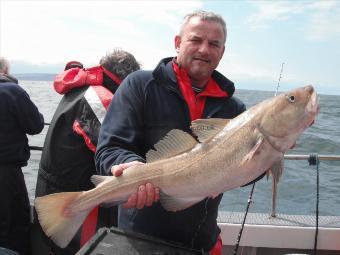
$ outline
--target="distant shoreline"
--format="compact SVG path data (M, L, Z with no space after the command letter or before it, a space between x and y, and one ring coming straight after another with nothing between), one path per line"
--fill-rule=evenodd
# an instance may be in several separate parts
M236 93L238 89L239 90L258 91L271 92L275 94L276 85L269 82L249 81L240 81L235 81ZM20 81L52 81L55 79L56 73L16 73L18 74L11 74ZM327 85L323 87L319 86L320 92L316 86L315 87L319 95L329 95L340 96L340 90L334 90L327 89ZM293 85L287 86L289 84L281 84L279 89L279 93L295 88ZM298 85L294 86L298 88Z
M55 77L58 74L50 73L22 73L20 74L13 74L13 76L19 80L40 81L53 81Z

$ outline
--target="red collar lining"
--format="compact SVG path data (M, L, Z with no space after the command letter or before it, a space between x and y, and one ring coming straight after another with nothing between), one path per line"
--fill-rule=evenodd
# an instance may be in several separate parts
M202 117L205 105L206 99L208 97L226 97L228 96L227 92L223 91L218 85L214 79L210 78L209 82L202 92L196 95L195 94L191 85L191 82L184 68L180 68L174 60L173 64L173 68L178 81L179 87L180 90L189 108L190 113L191 121Z

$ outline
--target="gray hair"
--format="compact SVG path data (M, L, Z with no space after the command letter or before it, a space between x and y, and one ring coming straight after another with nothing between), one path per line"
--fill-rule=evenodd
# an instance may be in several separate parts
M7 74L9 69L9 62L7 61L8 60L2 57L0 57L0 73L4 73Z
M106 56L102 57L100 61L101 65L112 73L116 75L122 80L129 74L140 69L140 65L136 60L133 55L129 53L118 48L111 53L107 53Z
M215 22L219 23L222 27L224 34L224 41L226 41L227 33L226 23L222 17L222 16L219 15L214 13L215 12L210 12L202 10L198 10L188 14L184 17L184 20L181 26L179 35L182 35L185 27L187 25L191 18L195 17L199 17L201 20Z

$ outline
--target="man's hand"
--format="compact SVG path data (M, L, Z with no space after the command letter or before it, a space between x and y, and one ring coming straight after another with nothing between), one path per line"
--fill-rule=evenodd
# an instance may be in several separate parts
M139 186L138 191L134 193L128 198L127 202L123 204L124 209L125 208L136 208L141 209L145 206L150 206L155 202L159 200L159 189L158 187L154 187L152 183L147 183L144 185ZM131 161L133 162L119 164L119 165L112 166L111 171L114 176L118 177L123 174L123 171L128 168L132 166L139 165L144 163L137 161Z

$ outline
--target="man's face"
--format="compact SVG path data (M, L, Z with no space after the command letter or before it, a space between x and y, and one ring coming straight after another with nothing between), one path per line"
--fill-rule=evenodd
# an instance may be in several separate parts
M224 48L225 38L222 25L216 22L202 20L198 17L192 17L183 29L181 36L175 36L175 47L178 54L177 59L178 64L187 71L190 78L195 85L204 86L209 79L212 73L216 68L223 55L225 47Z

